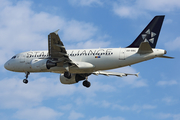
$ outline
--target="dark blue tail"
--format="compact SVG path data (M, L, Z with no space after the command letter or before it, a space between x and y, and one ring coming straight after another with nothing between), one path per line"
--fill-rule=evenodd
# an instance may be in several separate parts
M140 42L149 42L150 46L153 48L157 47L156 46L157 41L159 36L163 21L165 16L164 15L162 16L155 16L151 21L141 33L135 40L132 44L127 47L128 48L139 48L140 44L142 43Z

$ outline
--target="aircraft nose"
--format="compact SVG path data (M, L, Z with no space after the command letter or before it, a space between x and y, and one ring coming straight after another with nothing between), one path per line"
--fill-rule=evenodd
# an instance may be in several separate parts
M4 64L4 68L8 70L9 70L9 61L8 61Z

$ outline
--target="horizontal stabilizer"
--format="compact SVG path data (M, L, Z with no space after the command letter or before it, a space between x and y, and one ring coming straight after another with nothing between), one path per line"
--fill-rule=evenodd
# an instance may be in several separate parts
M151 47L148 42L142 42L140 45L140 46L137 53L142 54L152 53L153 51Z
M174 59L174 57L164 56L159 56L157 57L164 58Z
M135 74L123 73L118 73L105 71L97 71L92 73L95 75L99 75L100 73L100 75L111 76L109 75L113 76L124 77L122 76L134 75L138 77L139 73Z

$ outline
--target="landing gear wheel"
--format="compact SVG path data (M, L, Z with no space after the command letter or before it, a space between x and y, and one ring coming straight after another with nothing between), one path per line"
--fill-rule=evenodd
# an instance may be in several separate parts
M23 83L27 84L28 82L27 77L28 79L28 75L31 73L29 72L25 72L26 76L25 75L26 79L23 80Z
M88 88L92 85L91 84L89 81L85 80L84 82L83 80L83 86L84 86Z
M29 80L25 79L24 78L23 83L27 84L29 82L27 81Z

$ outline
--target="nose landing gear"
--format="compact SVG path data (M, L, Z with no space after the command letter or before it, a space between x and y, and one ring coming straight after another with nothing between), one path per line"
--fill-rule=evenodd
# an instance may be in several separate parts
M27 84L28 82L27 77L28 79L28 75L31 73L29 72L25 72L26 76L25 75L26 79L23 80L23 83Z

